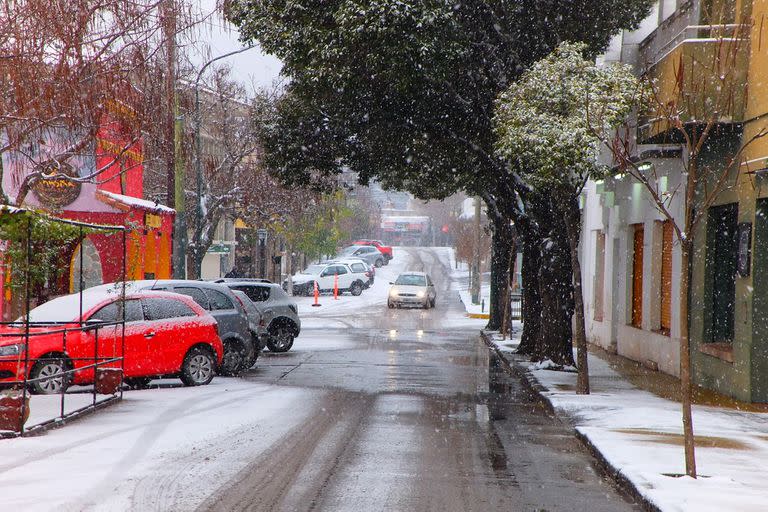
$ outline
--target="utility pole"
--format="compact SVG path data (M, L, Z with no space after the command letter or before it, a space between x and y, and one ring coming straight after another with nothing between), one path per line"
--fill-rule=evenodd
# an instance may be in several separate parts
M177 94L175 105L175 143L174 147L175 169L175 205L176 215L174 223L173 272L173 277L177 279L186 279L186 260L187 234L185 200L184 189L185 171L181 148L182 144L183 124L183 119L179 113L179 103Z
M195 231L200 232L202 228L203 218L202 198L203 190L203 174L202 163L201 130L202 117L200 105L200 96L199 91L200 81L207 68L215 62L220 60L246 51L254 47L254 45L248 45L246 47L217 56L207 61L201 68L197 74L194 84L195 102L195 111L194 115L195 125L195 158L196 192L195 225ZM200 274L200 268L194 269L198 277Z
M177 75L177 58L176 37L177 25L175 0L164 0L161 6L161 21L166 48L165 97L165 124L164 150L166 162L166 204L173 207L176 211L173 232L173 276L177 278L185 278L185 260L186 236L184 222L183 187L183 175L179 176L180 164L177 160L177 151L180 151L180 123L178 119L178 104L176 87Z
M474 220L475 224L473 260L471 276L471 300L473 304L480 304L481 277L480 272L481 226L481 211L480 198L479 196L475 198L475 205Z

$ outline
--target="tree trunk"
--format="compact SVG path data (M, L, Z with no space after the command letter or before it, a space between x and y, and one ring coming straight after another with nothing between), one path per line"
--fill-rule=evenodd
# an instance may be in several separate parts
M541 317L541 299L539 294L538 271L538 264L540 257L538 239L528 220L518 222L518 233L522 246L523 257L521 270L522 284L522 310L523 330L520 343L516 353L527 355L533 355L536 351L536 346L539 336Z
M557 364L574 365L572 342L573 285L568 238L564 223L551 194L539 192L526 198L526 211L528 218L518 223L518 231L523 242L523 257L524 331L518 353L529 355L534 360L550 359Z
M585 317L583 297L581 268L578 254L581 229L581 216L577 196L569 194L569 197L562 202L562 209L568 235L572 270L573 274L574 320L574 335L577 352L577 359L578 373L576 390L577 394L590 394L588 367L588 358L585 328Z
M193 248L189 248L188 253L188 266L187 264L188 279L192 280L196 280L201 279L201 273L202 261L206 252L201 252Z
M536 360L544 360L549 359L557 364L566 366L574 365L572 342L573 338L572 319L573 307L572 294L573 296L572 274L567 240L564 236L557 241L550 238L544 240L542 251L542 257L539 269L539 292L541 299L541 322L536 351L533 355Z
M504 216L495 216L491 217L493 229L492 240L491 278L489 320L486 329L494 331L501 330L504 316L504 304L506 304L505 294L508 295L509 283L509 262L510 254L514 252L514 240L513 231L510 223L510 219Z
M697 477L695 457L695 447L692 417L692 388L691 375L690 352L689 324L688 320L689 314L688 289L689 283L689 265L692 248L692 241L687 239L681 242L680 315L680 375L682 391L682 413L686 470L686 474L693 478Z

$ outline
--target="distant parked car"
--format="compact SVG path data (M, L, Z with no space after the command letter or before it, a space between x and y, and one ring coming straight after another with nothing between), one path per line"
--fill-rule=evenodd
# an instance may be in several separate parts
M384 255L375 247L368 245L353 245L343 249L338 255L337 259L350 258L356 258L361 259L373 265L377 268L383 266L386 261L387 261Z
M333 290L336 277L338 275L338 286L340 294L347 291L358 297L364 289L364 281L346 265L341 263L321 263L308 266L306 269L292 276L294 295L312 295L314 288L316 282L320 291L325 292ZM287 280L283 284L283 289L287 289Z
M266 346L272 352L287 352L292 346L295 338L300 334L301 324L296 303L292 300L278 284L246 280L240 281L233 280L227 280L223 283L235 292L244 293L262 313L266 327L267 334L266 339Z
M434 285L429 276L423 272L407 272L399 275L395 282L391 285L388 301L388 307L391 308L399 307L403 305L417 305L427 309L435 306L436 298L436 293Z
M218 322L219 334L224 346L224 355L220 370L222 375L233 375L252 366L258 356L259 342L253 337L244 306L239 299L234 296L229 288L221 284L200 281L186 280L139 280L126 282L126 286L133 290L164 290L189 296L199 305L213 316ZM91 288L96 289L107 287L116 287L115 283Z
M375 247L384 255L385 259L385 264L388 264L389 261L393 259L393 247L385 245L382 241L379 240L364 239L353 242L353 245L370 245Z
M112 287L111 292L105 289L84 291L82 295L82 317L80 313L80 293L62 296L45 303L30 311L28 319L32 323L28 354L30 365L25 368L23 318L17 324L0 328L0 382L22 381L25 375L34 382L30 383L31 391L44 394L61 393L71 384L91 384L94 380L94 369L88 368L65 375L60 373L93 365L94 352L101 360L123 356L124 382L132 387L145 387L152 377L177 376L187 386L206 385L212 380L223 355L223 346L217 332L217 322L211 315L189 298L179 294L149 291L127 292L124 301L120 289ZM125 349L123 353L123 314L125 318ZM117 362L104 365L114 367Z

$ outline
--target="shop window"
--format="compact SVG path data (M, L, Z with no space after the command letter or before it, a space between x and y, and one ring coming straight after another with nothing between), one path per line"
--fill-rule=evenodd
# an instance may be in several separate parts
M663 334L669 335L671 331L672 290L672 250L674 238L674 233L672 221L667 220L662 223L661 271L661 277L660 292L661 297L660 304L660 329Z
M709 275L711 291L711 342L733 342L734 329L735 297L735 285L738 251L737 229L738 213L738 207L736 203L709 208L707 251L708 255Z
M603 321L604 315L604 284L605 262L605 235L603 231L596 231L595 258L594 289L594 321Z
M636 224L632 226L632 278L631 289L632 293L631 300L631 323L634 327L641 328L642 324L643 280L643 257L644 229L642 224Z

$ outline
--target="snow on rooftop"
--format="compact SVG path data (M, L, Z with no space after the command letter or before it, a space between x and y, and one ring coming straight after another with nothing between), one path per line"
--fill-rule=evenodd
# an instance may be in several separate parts
M174 209L164 205L151 201L115 193L102 190L98 190L98 194L107 198L125 205L165 213L175 213Z

